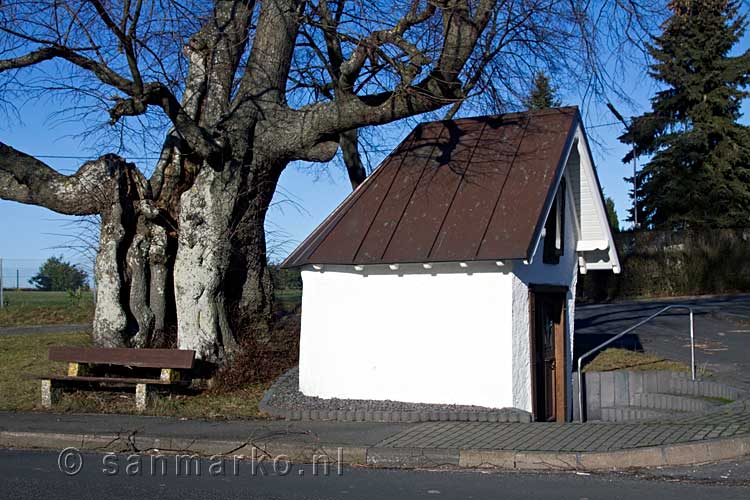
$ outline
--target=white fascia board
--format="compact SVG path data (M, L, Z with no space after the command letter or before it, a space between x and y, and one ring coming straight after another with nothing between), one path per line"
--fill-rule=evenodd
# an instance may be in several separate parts
M578 267L580 274L587 274L587 268L585 258L582 256L578 256Z
M572 125L567 137L562 156L558 164L555 178L547 198L541 215L538 221L529 255L525 262L533 262L534 257L542 237L542 231L545 225L555 199L561 180L565 174L567 165L572 148L576 144L576 140L580 126L580 117L577 111L575 120Z
M620 274L621 270L619 264L614 265L610 262L599 262L591 263L587 262L585 266L586 270L611 270L615 274Z
M581 240L582 231L581 224L581 220L578 211L576 201L574 197L573 190L568 178L567 181L572 188L566 189L566 207L570 207L569 208L572 214L574 234L575 238L577 242ZM567 173L567 159L566 161L566 175Z
M611 269L615 274L619 274L620 270L620 264L618 255L615 247L614 240L607 216L602 192L598 177L594 168L593 159L583 126L579 121L577 133L579 153L581 165L580 166L582 173L588 176L593 182L591 185L596 187L597 193L593 193L594 206L601 226L604 230L608 245L609 262L598 268L591 267L591 264L587 264L587 269L591 270L596 269Z
M576 251L581 252L599 250L607 250L610 245L609 241L605 239L600 240L578 240L576 247Z

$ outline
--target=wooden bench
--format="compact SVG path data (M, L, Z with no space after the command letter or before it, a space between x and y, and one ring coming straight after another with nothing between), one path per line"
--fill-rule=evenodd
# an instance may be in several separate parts
M148 385L162 386L179 385L188 383L186 376L193 367L196 351L188 350L163 349L93 348L65 347L49 347L49 360L68 363L67 375L62 376L52 375L38 377L41 381L41 395L43 408L51 408L57 401L64 385L80 383L99 385L135 385L136 408L144 410L148 402ZM111 371L117 371L117 375L112 375Z

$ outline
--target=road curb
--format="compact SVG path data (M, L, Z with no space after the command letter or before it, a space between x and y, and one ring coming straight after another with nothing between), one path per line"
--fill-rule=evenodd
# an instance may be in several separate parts
M352 465L365 465L378 468L416 468L450 466L466 468L481 468L559 471L602 471L653 467L690 465L739 458L750 455L750 436L746 436L605 452L564 452L463 449L390 448L373 446L353 446L345 444L309 442L281 441L252 442L126 435L97 435L33 432L0 431L0 447L13 448L62 449L73 446L81 451L135 453L192 454L204 456L226 455L231 456L279 458L299 463L312 463L326 457L330 460Z
M750 455L750 436L738 437L633 449L603 452L527 452L480 450L460 450L459 466L470 468L503 468L507 469L599 471L654 467L691 465L739 458Z
M222 440L158 437L128 434L102 435L32 432L0 431L0 448L38 449L57 450L73 447L80 451L99 452L133 453L190 454L208 457L221 455L226 456L281 458L294 462L307 463L325 457L345 463L366 465L367 447L335 443L263 441L245 442L241 439L233 441Z

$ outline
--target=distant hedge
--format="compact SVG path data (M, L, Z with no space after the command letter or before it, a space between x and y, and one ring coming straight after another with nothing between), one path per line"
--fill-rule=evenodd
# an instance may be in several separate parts
M639 297L672 296L750 292L750 229L688 230L676 232L662 231L625 232L614 235L622 267L622 274L616 275L610 272L594 271L579 276L577 291L578 300L596 302Z
M302 284L301 275L299 269L282 269L279 264L269 263L269 266L268 266L275 289L280 290L296 290L302 288Z

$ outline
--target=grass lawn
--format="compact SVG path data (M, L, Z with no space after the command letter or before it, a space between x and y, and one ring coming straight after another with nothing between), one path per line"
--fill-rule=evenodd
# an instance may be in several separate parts
M92 291L83 292L80 297L75 297L67 292L21 291L4 291L5 308L0 309L0 327L35 325L74 324L88 323L92 321L94 307Z
M689 365L657 356L640 352L631 351L626 349L616 348L611 348L603 351L584 367L584 371L609 371L627 369L627 370L642 371L652 370L663 371L686 372L690 371Z
M29 380L28 376L47 374L64 374L66 366L62 363L47 361L47 352L50 345L87 346L91 344L90 335L85 333L12 335L0 337L0 411L19 411L40 410L40 384L38 380ZM194 394L186 395L163 394L156 396L145 413L151 415L203 418L260 418L258 404L268 384L255 384L226 392L198 391ZM53 409L57 412L98 413L138 413L134 406L134 388L123 392L87 391L69 391L63 394L60 402Z
M0 327L66 324L81 324L93 322L94 307L92 291L83 292L81 297L73 297L67 292L19 291L4 291L6 307L0 310ZM290 312L298 308L301 303L301 290L295 289L283 289L275 291L277 302L277 306L281 311Z
M277 309L288 312L293 311L301 307L302 297L302 291L298 289L283 289L274 291Z

